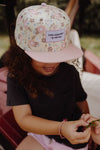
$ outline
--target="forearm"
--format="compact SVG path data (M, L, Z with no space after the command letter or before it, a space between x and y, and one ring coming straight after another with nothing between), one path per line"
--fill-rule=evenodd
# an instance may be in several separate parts
M82 143L87 142L90 135L88 131L88 129L84 132L81 133L81 134L77 132L78 127L81 126L85 126L88 124L82 120L74 121L65 121L64 123L62 122L49 120L45 119L32 115L32 111L31 110L30 105L26 104L28 105L25 105L13 106L13 112L16 120L20 127L24 130L28 132L37 133L37 134L50 135L58 135L62 133L62 127L63 129L63 134L61 134L73 144L75 143L76 144L81 142ZM79 138L77 141L76 138L76 134ZM83 141L79 141L80 137L82 137L80 138L84 140ZM64 129L63 127L64 125Z
M19 126L24 130L28 132L31 132L39 134L50 135L58 135L59 133L59 126L60 122L49 120L42 118L32 115L32 111L31 110L30 105L26 104L28 105L24 105L14 106L12 107L15 119Z
M81 112L85 114L89 113L89 109L87 101L85 100L86 101L78 102L77 101L77 106L80 110Z
M58 135L59 133L59 126L60 122L54 121L49 120L34 116L30 115L28 115L24 116L21 120L22 121L17 121L17 122L21 128L25 131L39 134L48 135Z

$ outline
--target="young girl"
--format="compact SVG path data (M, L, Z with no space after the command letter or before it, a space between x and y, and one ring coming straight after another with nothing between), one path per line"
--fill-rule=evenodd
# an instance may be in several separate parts
M16 44L11 46L9 50L6 55L5 62L8 67L9 71L7 82L8 83L7 100L7 104L12 106L13 112L16 120L19 126L24 130L28 132L27 136L21 143L17 148L17 150L45 150L75 150L73 149L87 150L87 143L89 139L90 135L90 130L89 128L84 131L81 130L81 126L85 126L88 124L82 120L78 120L82 113L88 113L88 106L86 100L87 95L86 94L82 87L77 70L73 66L63 62L78 58L82 55L82 51L70 43L69 39L70 27L70 22L69 18L66 13L62 10L53 6L47 5L43 3L42 5L33 6L23 9L19 14L16 22L15 35Z

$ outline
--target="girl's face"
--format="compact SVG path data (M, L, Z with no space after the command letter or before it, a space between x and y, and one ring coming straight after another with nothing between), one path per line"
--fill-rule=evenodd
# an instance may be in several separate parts
M32 60L32 65L35 70L39 73L43 75L49 76L50 75L54 74L56 71L60 63L44 63L38 62L34 60Z

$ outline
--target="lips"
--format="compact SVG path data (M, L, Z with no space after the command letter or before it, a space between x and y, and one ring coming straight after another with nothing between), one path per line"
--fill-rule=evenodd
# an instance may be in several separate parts
M43 67L44 71L47 72L53 72L55 69L55 67Z

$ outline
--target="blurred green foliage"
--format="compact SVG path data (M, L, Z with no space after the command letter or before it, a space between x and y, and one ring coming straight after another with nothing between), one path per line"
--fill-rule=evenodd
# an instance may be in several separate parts
M96 33L96 34L100 33L100 24L99 26L100 22L100 0L91 0L91 4L86 7L84 11L83 23L82 27L82 31L86 33ZM19 12L20 11L24 8L28 6L34 5L38 5L42 3L43 2L48 3L46 4L51 4L55 5L60 8L64 10L65 10L66 7L68 2L70 1L68 0L16 0L16 1L15 13L17 17L17 15ZM5 33L7 32L6 19L5 12L5 8L4 6L0 6L0 33ZM79 10L75 19L74 25L74 29L75 27L79 32L79 23L80 25L79 18L79 13L80 15ZM82 0L80 0L81 3ZM86 1L88 0L83 0Z
M92 51L94 54L100 58L100 35L90 35L92 36L86 35L82 35L84 36L80 37L80 40L82 48L84 48L84 49Z
M5 7L4 6L0 6L0 33L7 33L6 19L5 11Z
M82 33L89 34L98 34L99 36L100 32L100 0L97 2L94 0L94 2L92 2L86 9L85 7L83 19L82 23L84 23L80 26L82 26L81 31L82 29ZM80 24L79 19L80 15L79 17L79 11L76 16L76 18L74 22L74 28L78 30L79 32L79 26Z

